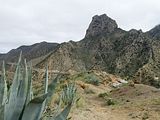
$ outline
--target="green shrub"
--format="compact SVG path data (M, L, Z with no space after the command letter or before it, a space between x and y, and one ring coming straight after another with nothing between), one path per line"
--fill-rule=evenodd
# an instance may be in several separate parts
M110 98L106 100L106 103L109 107L111 105L115 105L116 103L116 101L114 99Z
M104 92L105 93L100 93L98 96L98 97L103 98L107 97L108 95L109 97L108 93Z
M92 84L98 86L100 84L100 80L97 78L98 77L93 74L87 74L84 78L86 83Z
M142 120L146 120L149 119L149 115L148 112L145 112L142 117Z

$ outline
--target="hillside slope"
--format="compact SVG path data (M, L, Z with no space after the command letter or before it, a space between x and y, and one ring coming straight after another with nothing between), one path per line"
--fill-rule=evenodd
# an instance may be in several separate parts
M160 77L159 68L153 68L158 64L160 59L158 52L160 48L159 40L158 42L157 37L154 37L155 33L157 34L160 30L156 28L156 33L154 29L150 31L145 33L140 30L133 29L129 31L125 31L118 27L117 23L112 19L104 14L99 16L97 15L93 17L88 29L87 29L85 37L80 42L75 42L71 41L66 43L62 43L52 54L42 61L35 66L43 68L46 63L49 63L50 69L67 71L70 70L78 72L81 71L85 71L93 69L105 71L109 73L119 75L122 77L133 78L136 74L136 79L141 79L138 77L143 77L141 83L151 84L150 82L154 81L154 76ZM157 71L154 75L152 74L149 79L145 80L145 76L140 76L137 72L146 65L151 63L153 63L156 65L151 65L154 70ZM156 62L150 62L155 60Z

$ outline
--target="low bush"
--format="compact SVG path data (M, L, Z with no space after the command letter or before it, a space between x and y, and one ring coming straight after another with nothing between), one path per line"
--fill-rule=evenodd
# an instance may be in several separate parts
M115 105L117 103L114 99L110 98L108 99L106 99L106 103L108 106L113 105Z
M84 78L86 83L92 84L98 86L100 84L100 80L97 78L98 77L93 74L87 74Z
M106 98L104 97L109 96L108 93L104 92L105 93L101 93L97 96L99 97L102 98Z

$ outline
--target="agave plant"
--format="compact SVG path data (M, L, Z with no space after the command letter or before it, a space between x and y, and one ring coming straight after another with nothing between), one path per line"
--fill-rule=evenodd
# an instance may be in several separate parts
M3 63L2 74L0 80L0 120L40 120L44 111L45 110L47 105L51 100L53 95L54 95L55 89L57 85L57 81L58 81L61 75L60 74L52 81L50 85L48 85L48 67L46 68L45 81L44 92L43 94L39 96L34 98L32 88L32 70L30 65L28 68L26 61L23 63L21 59L21 54L19 58L19 59L11 86L9 92L7 89L5 66L4 61ZM68 103L64 109L55 116L46 118L48 120L66 120L71 108L74 98L76 90L74 86L70 87L66 88L68 89L62 90L66 92L68 96L69 97L65 96L66 98L70 98Z

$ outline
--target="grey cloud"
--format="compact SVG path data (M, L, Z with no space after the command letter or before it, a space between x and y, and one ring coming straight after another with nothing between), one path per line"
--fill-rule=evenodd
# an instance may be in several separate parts
M116 20L119 26L123 29L128 30L134 28L139 29L143 29L143 31L147 31L156 25L160 23L160 15L159 17L160 9L159 4L160 4L159 0L100 0L1 0L0 3L0 52L6 52L11 49L19 46L24 44L29 45L34 43L43 41L56 42L60 43L65 41L72 40L79 40L83 38L86 30L90 22L93 15L106 13L109 16Z

